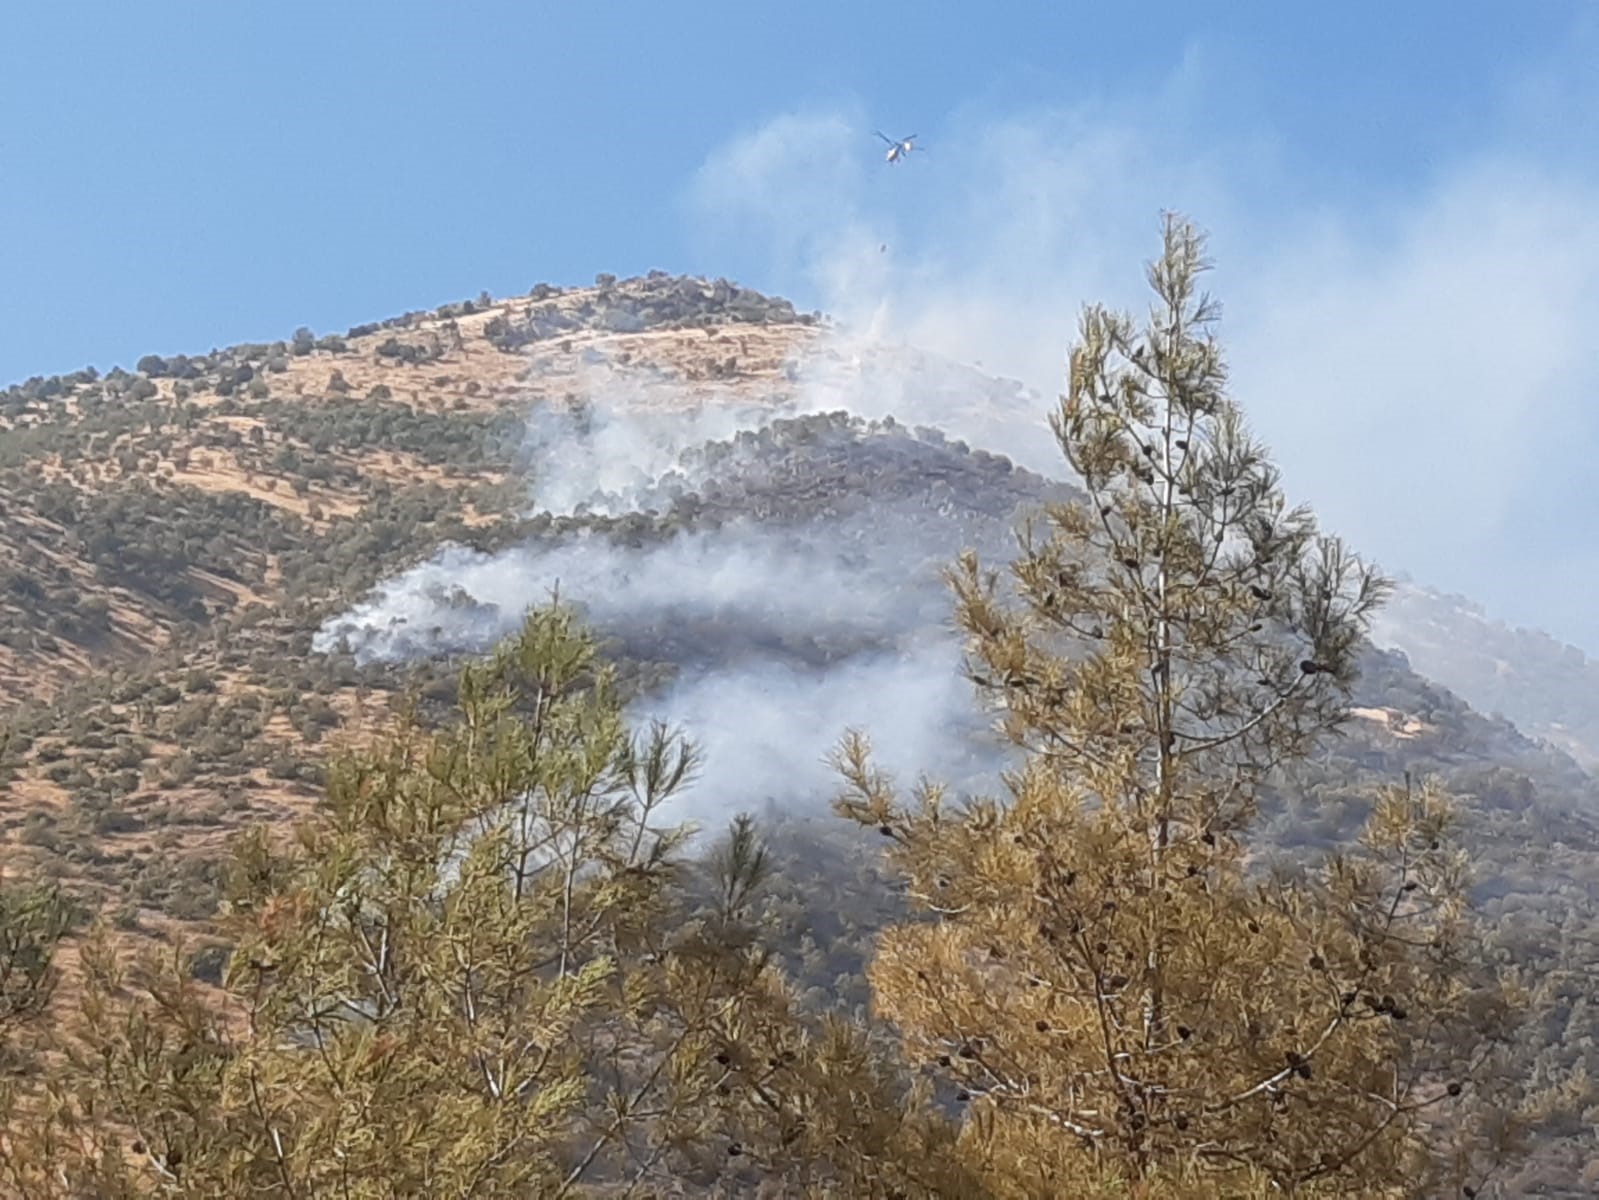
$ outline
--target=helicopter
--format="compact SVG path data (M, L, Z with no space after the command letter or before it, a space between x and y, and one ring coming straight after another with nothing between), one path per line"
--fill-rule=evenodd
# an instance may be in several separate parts
M899 140L891 139L879 131L873 131L890 147L885 156L885 161L890 164L897 162L916 149L914 143L918 135L914 134Z

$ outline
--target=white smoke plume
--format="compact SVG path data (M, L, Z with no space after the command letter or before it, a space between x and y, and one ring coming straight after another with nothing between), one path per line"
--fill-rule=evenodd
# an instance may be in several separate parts
M491 555L457 546L381 585L375 594L318 633L314 648L325 652L343 639L363 658L402 660L442 649L481 649L516 630L528 608L547 602L557 593L580 607L587 618L606 629L667 633L685 623L757 630L771 639L866 635L887 639L914 634L947 605L935 574L883 553L859 525L778 533L743 524L690 534L635 550L597 534L579 533L553 550L517 548Z
M903 423L935 428L970 445L1004 455L1019 465L1047 477L1060 477L1065 467L1047 423L1048 401L1036 390L1016 379L996 378L971 366L904 344L886 344L870 330L842 326L796 367L800 390L795 412L847 412L872 421L891 417Z
M592 514L612 517L637 510L663 489L694 486L700 479L682 457L687 450L710 441L728 440L742 430L758 428L781 413L775 405L752 403L748 397L732 387L698 384L692 393L644 367L606 362L586 363L577 374L574 406L557 403L533 407L529 412L527 433L537 491L531 497L532 509L558 515Z
M1599 319L1599 164L1575 159L1555 164L1518 145L1511 124L1379 204L1343 205L1298 184L1268 133L1222 141L1187 118L1205 84L1203 65L1187 64L1168 89L1135 103L1004 114L957 112L937 136L937 153L888 169L870 151L870 121L849 110L790 114L732 139L707 160L684 197L711 262L733 265L745 283L827 310L838 324L791 367L780 394L754 398L736 389L663 391L660 380L602 366L582 380L582 410L532 413L535 510L616 515L664 508L675 492L705 485L694 448L793 415L838 411L932 427L1054 477L1065 472L1045 422L1081 304L1099 301L1141 313L1148 299L1139 267L1155 252L1160 210L1181 210L1211 231L1237 396L1284 468L1288 490L1364 553L1573 640L1599 641L1586 598L1599 574L1593 555L1565 544L1583 526L1599 373L1586 333ZM860 723L893 743L900 773L948 762L949 732L973 718L952 638L935 634L949 601L925 570L929 547L904 555L881 535L852 561L820 526L809 541L747 525L683 537L637 553L599 537L490 557L454 550L392 582L320 637L325 648L343 634L366 654L405 655L487 642L555 586L604 626L665 634L683 626L767 630L772 649L691 671L648 712L680 719L708 748L707 774L684 805L701 817L764 801L815 802L831 788L820 758L846 725ZM841 638L865 631L887 648L803 669L780 652L784 632Z
M779 663L733 672L705 673L687 680L647 707L650 714L692 732L705 756L703 774L676 814L705 828L718 827L731 812L793 807L797 800L815 812L817 801L838 791L838 778L826 759L847 727L869 733L877 765L906 786L925 774L956 788L991 793L998 789L998 770L1009 761L997 744L985 738L970 686L959 674L959 653L949 642L930 641L894 654L856 658L826 670L809 670Z
M716 828L734 811L776 806L821 812L838 783L825 758L848 727L865 729L879 750L880 765L908 781L925 771L953 785L992 788L1006 757L988 736L970 684L960 674L960 647L950 628L951 600L939 572L961 547L930 543L915 521L878 512L773 528L742 520L635 547L596 532L575 531L553 547L522 546L491 554L456 546L382 584L364 601L324 626L313 642L319 652L346 646L364 660L402 661L443 652L481 652L516 630L528 608L560 595L602 633L653 651L678 651L688 660L671 688L637 703L636 720L663 719L687 733L705 752L703 769L671 816ZM530 438L538 439L531 507L544 512L620 514L666 506L673 493L708 482L694 443L858 396L875 399L862 407L885 416L913 402L914 390L849 385L850 361L828 363L818 382L801 382L798 403L768 408L640 406L631 385L589 397L576 414L564 411L530 423ZM951 387L949 399L973 394ZM605 473L587 471L603 458Z
M1048 403L1033 389L910 345L885 343L867 330L839 325L796 353L786 365L787 383L781 392L755 396L742 386L695 384L692 389L638 364L588 363L578 373L572 402L533 406L527 418L533 485L529 511L563 515L617 516L661 507L674 495L699 487L706 477L693 452L705 443L730 441L784 418L842 412L871 421L895 420L904 425L931 427L967 444L998 453L1041 475L1058 476L1064 467L1046 422Z
M1589 480L1599 432L1599 365L1590 338L1599 314L1599 150L1549 136L1556 101L1567 123L1599 118L1599 96L1590 83L1529 78L1502 100L1502 120L1379 193L1345 191L1268 125L1233 132L1206 127L1207 65L1195 57L1152 95L1022 111L959 110L925 133L929 152L890 168L873 158L870 116L850 109L791 114L731 140L707 161L685 193L685 207L717 262L736 261L747 282L834 313L867 336L928 348L951 360L1019 379L1046 407L1061 385L1064 354L1083 303L1100 302L1142 314L1150 298L1139 267L1157 252L1159 212L1175 208L1209 230L1217 269L1208 282L1226 307L1220 331L1239 401L1283 468L1287 490L1366 555L1446 590L1470 594L1505 618L1599 650L1599 617L1588 599L1599 582L1599 557L1582 534L1598 516ZM1046 460L1054 448L1021 425L993 436L1033 442Z

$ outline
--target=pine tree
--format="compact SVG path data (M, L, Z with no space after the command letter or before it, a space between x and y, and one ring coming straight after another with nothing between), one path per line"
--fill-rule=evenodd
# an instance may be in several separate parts
M964 1146L994 1195L1169 1196L1434 1194L1445 1176L1459 1187L1475 1167L1440 1153L1435 1118L1485 1071L1501 1009L1464 968L1463 860L1448 838L1450 804L1434 787L1392 787L1375 800L1359 843L1319 864L1271 870L1249 837L1262 791L1344 719L1359 643L1387 584L1283 498L1277 472L1228 397L1214 302L1197 287L1207 264L1200 234L1168 216L1162 256L1147 271L1156 300L1144 325L1098 306L1085 309L1053 431L1080 485L1080 498L1048 508L1044 530L1026 529L1007 578L964 555L951 573L972 676L1026 762L1006 781L1009 797L954 804L932 783L904 799L872 764L865 735L851 732L840 749L844 814L882 830L920 916L883 934L870 974L876 1009L899 1029L907 1057L929 1065L965 1108Z
M77 918L75 908L57 890L25 875L0 882L0 1181L6 1181L14 1154L12 1129L31 1118L35 1092L32 1086L50 1042L50 1009L62 975L58 960L61 944Z
M34 1117L32 1081L40 1068L41 1052L48 1044L48 1013L62 976L57 955L77 916L75 906L53 886L44 884L26 870L0 880L0 1182L9 1182L16 1173L13 1166L16 1157L13 1130ZM12 732L0 728L0 786Z
M687 830L664 821L661 810L697 769L696 749L661 725L635 732L624 721L613 672L566 608L534 611L519 637L461 674L459 718L434 732L409 719L373 748L334 764L324 807L283 842L258 829L242 837L234 855L225 925L233 945L219 1003L204 994L183 954L126 965L102 930L85 948L82 1010L40 1125L22 1138L12 1174L38 1196L533 1196L719 1194L930 1196L948 1193L950 1132L891 1072L860 1029L804 1020L776 969L754 913L766 875L766 855L748 819L738 820L701 870L682 853Z
M0 1045L7 1060L22 1052L16 1043L21 1033L47 1010L61 976L55 954L73 922L74 910L58 890L27 878L0 881Z

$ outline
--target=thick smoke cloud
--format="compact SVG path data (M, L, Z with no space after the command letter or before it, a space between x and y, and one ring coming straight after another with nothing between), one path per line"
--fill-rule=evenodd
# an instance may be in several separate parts
M768 524L739 520L636 545L610 533L578 530L554 544L526 545L491 554L455 545L385 583L319 632L313 645L323 652L345 644L364 660L404 661L442 653L481 652L515 630L527 609L559 594L605 635L653 654L669 652L681 666L670 688L637 702L635 719L661 719L684 730L704 751L703 769L672 815L714 828L739 809L821 811L839 782L825 760L847 728L862 728L878 748L880 765L908 783L924 771L955 787L992 790L1006 761L960 669L960 646L950 626L951 600L940 573L960 547L947 543L952 525L930 526L921 513L875 503L866 511ZM633 369L594 369L574 405L545 407L530 414L531 511L580 516L665 512L677 497L756 470L740 456L738 437L783 417L852 410L865 419L931 414L944 426L978 435L1008 407L1024 409L1021 389L912 351L875 347L842 336L795 363L787 404L757 403L732 391L694 404ZM705 449L711 442L732 443L711 468ZM998 444L1016 428L998 421ZM890 426L875 436L907 436Z
M733 441L739 433L756 431L779 419L826 413L847 413L873 422L888 419L937 429L949 436L1005 456L1040 475L1058 476L1063 463L1047 424L1048 400L1018 380L1001 378L910 344L887 342L867 329L839 324L787 363L784 391L754 396L744 387L696 382L692 392L667 376L636 363L587 362L574 379L576 403L539 405L527 414L527 444L537 490L530 500L531 512L616 516L665 506L673 496L698 487L706 481L693 452L707 443Z
M1599 500L1588 482L1599 429L1599 364L1590 336L1599 316L1599 150L1551 135L1555 103L1572 129L1599 116L1592 78L1525 77L1474 146L1415 171L1383 193L1335 188L1332 172L1303 169L1270 124L1226 134L1201 124L1213 82L1195 57L1157 94L1032 111L960 110L924 133L929 152L890 168L874 158L870 117L848 110L791 114L731 140L705 163L685 193L685 210L715 261L738 260L748 282L841 315L855 328L1014 377L1046 399L1060 388L1063 356L1082 303L1100 301L1142 313L1148 301L1139 266L1156 251L1160 210L1179 209L1209 230L1218 267L1210 283L1227 307L1220 333L1234 369L1235 393L1282 466L1289 491L1368 556L1446 590L1472 595L1504 618L1599 648L1599 619L1588 599L1599 579L1599 557L1582 534L1599 516Z
M663 392L660 379L596 363L581 382L582 405L530 413L535 509L561 514L665 511L675 494L714 485L696 449L784 417L837 410L931 426L1051 476L1063 470L1045 423L1081 304L1095 300L1141 312L1148 302L1139 266L1153 254L1161 209L1181 210L1211 230L1236 394L1284 468L1288 490L1363 552L1447 589L1471 594L1501 615L1595 646L1599 630L1586 602L1599 562L1572 534L1591 523L1588 451L1599 431L1599 364L1589 345L1599 308L1599 160L1551 160L1512 112L1476 151L1385 197L1315 197L1296 184L1268 129L1223 141L1193 122L1207 85L1202 62L1189 62L1165 90L1138 102L1008 114L964 109L927 137L937 149L889 170L871 153L870 120L853 111L794 112L732 139L707 159L683 199L710 261L752 285L830 312L838 327L791 367L781 396ZM322 634L323 647L346 635L363 654L393 657L486 645L559 584L603 628L644 641L682 629L740 629L728 655L686 667L669 693L643 701L639 715L681 720L706 746L707 770L681 811L716 823L736 806L819 804L833 783L821 759L846 725L866 725L897 772L990 773L996 761L951 735L982 723L958 674L958 646L941 624L949 603L928 564L959 547L897 549L893 535L856 524L783 531L748 524L695 533L637 552L599 536L489 557L455 549L395 580ZM783 643L804 636L833 641L840 653L823 663L796 660ZM1404 621L1388 621L1382 640L1405 648ZM1590 88L1569 94L1592 109Z
M1045 396L1016 379L1001 378L906 343L885 343L878 334L844 324L831 334L818 353L807 356L795 371L800 387L796 410L805 413L844 411L873 421L888 418L933 427L972 446L1005 455L1017 464L1047 477L1059 477L1065 472L1061 454L1046 421L1050 405Z
M998 786L997 772L1008 761L997 745L987 739L968 684L959 674L959 651L945 640L931 640L890 654L853 658L836 667L817 671L774 662L752 669L696 674L647 707L650 714L691 731L705 754L705 770L676 814L707 829L722 824L733 811L760 811L767 806L814 813L820 800L836 792L839 780L826 759L847 727L868 732L878 764L907 786L924 773L954 788L992 793Z
M760 428L780 413L772 404L755 403L733 388L700 383L692 396L649 368L600 361L586 363L574 379L577 405L550 404L531 408L526 421L532 475L538 482L531 508L557 515L591 514L613 516L643 509L650 498L701 482L684 455L695 446L731 438L741 430Z
M343 638L363 657L401 661L444 651L480 652L515 630L527 606L548 600L557 585L596 627L627 642L657 649L688 630L703 631L713 655L688 662L668 690L638 702L635 719L661 719L686 731L705 753L701 774L673 815L708 826L720 825L731 812L774 805L818 810L838 783L825 759L847 727L868 731L884 767L908 782L924 771L955 786L992 787L1004 757L989 742L969 684L961 677L959 645L942 627L950 602L931 566L891 562L878 545L870 556L849 552L863 541L845 529L812 530L785 537L745 526L688 536L639 552L591 535L542 554L521 548L493 556L455 548L385 584L376 595L321 631L317 647L329 650ZM812 664L788 649L810 640L838 647L837 661Z
M858 525L774 532L745 523L633 549L598 534L580 533L553 549L517 548L491 555L455 546L379 587L375 595L319 632L316 647L325 650L344 637L361 657L399 661L442 649L478 651L514 631L528 607L548 602L556 591L582 609L588 619L609 630L641 636L689 623L705 627L716 624L773 640L859 636L891 641L925 627L949 606L935 575L891 555Z

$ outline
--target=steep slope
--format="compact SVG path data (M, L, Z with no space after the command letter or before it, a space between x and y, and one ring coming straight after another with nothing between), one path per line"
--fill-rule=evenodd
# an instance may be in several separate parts
M0 763L0 828L8 841L119 910L129 933L166 934L173 923L202 922L215 906L214 865L228 834L247 820L280 819L315 799L323 734L354 737L382 714L386 689L309 655L307 641L324 609L339 607L394 568L452 538L490 536L524 508L525 414L582 391L597 362L639 365L639 400L707 393L765 396L795 347L816 335L815 320L728 282L654 277L564 291L540 285L523 298L469 301L320 338L303 330L285 342L139 360L138 370L33 379L0 393L0 720L10 736Z

